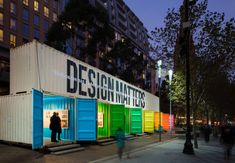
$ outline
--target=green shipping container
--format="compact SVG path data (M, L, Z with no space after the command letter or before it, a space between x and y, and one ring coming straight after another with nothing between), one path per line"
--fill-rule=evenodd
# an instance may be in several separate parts
M125 132L125 118L124 113L125 109L124 105L112 104L110 106L110 136L115 136L117 130L120 126Z
M124 113L125 117L125 134L128 135L130 134L130 109L129 108L125 108L125 115Z
M109 104L103 103L102 102L98 102L98 110L97 121L98 135L97 133L98 138L105 138L110 136L109 129Z
M142 109L140 108L131 108L130 111L130 133L133 134L142 134Z
M155 132L154 131L154 111L149 110L145 110L143 111L144 113L144 132L151 133Z

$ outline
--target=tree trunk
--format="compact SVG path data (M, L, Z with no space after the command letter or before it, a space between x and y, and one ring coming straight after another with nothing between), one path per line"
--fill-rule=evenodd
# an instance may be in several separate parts
M196 119L196 106L193 106L193 128L194 142L194 147L197 148L198 148L197 134L197 131L196 133L197 129L196 124L195 125Z

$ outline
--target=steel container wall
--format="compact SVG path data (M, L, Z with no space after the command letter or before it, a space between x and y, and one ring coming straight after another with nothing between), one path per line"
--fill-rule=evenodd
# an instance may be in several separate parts
M142 132L142 109L140 108L130 108L130 133L133 134L141 134Z
M43 92L49 92L52 94L60 95L68 97L85 98L90 98L88 91L92 86L100 86L95 88L100 91L91 97L93 98L106 101L112 103L116 103L125 105L129 107L142 107L143 104L143 109L150 108L155 111L159 111L159 98L150 93L139 88L113 76L107 73L87 64L80 61L68 55L36 41L31 42L15 48L10 51L11 55L10 56L10 93L14 94L25 91L30 92L33 88L39 90L43 90ZM113 98L102 99L101 94L101 90L102 85L97 78L101 78L101 76L105 76L105 79L109 78L113 80ZM131 88L128 96L129 100L121 101L119 97L119 90L115 89L122 86L116 84L121 83L126 85L121 89ZM77 68L77 74L80 73L77 78L68 75L68 63L69 61L75 64ZM77 89L72 92L67 90L68 80L72 80L77 81L78 86L81 85L82 89ZM94 79L91 83L88 76L89 72L94 72ZM102 89L106 89L108 84L106 84ZM80 95L81 90L86 93ZM83 71L78 67L84 67ZM73 75L75 70L71 70ZM141 91L141 94L135 94ZM82 79L79 78L80 75Z
M155 130L159 130L159 112L155 112L154 115L154 120L155 118L154 122L154 126ZM162 117L162 112L160 112L161 124L162 127L163 118L162 120L163 115Z
M69 124L68 129L62 129L61 138L67 140L75 140L75 119L75 100L71 98L60 96L51 96L45 95L43 98L43 110L68 110L68 120L69 118L68 126ZM44 137L49 137L50 139L51 134L51 130L48 128L44 128L43 133L44 131Z
M103 115L103 127L98 127L98 138L103 138L108 137L110 136L109 129L109 104L101 102L98 102L98 113L102 113Z
M124 109L125 108L124 105L111 104L110 107L110 136L115 136L117 130L120 126L123 130L124 132L125 128L125 124Z
M143 111L144 119L144 132L151 133L155 132L154 131L154 111L150 110L145 110Z
M32 144L32 127L33 121L32 123L33 118L32 111L32 94L23 94L21 95L17 95L1 96L0 99L0 140L15 142L23 143L28 144Z
M170 124L169 121L169 114L165 113L163 113L163 118L162 125L163 129L168 131L169 129Z
M124 110L125 120L125 133L126 135L130 134L130 109L126 107L124 108L125 112Z

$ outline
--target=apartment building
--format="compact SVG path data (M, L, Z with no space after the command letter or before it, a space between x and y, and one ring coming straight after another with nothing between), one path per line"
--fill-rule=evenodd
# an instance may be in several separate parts
M40 42L44 42L46 38L46 33L52 23L57 20L58 11L59 9L58 0L0 0L0 94L7 94L9 87L9 53L10 48L13 48L35 39L39 40Z

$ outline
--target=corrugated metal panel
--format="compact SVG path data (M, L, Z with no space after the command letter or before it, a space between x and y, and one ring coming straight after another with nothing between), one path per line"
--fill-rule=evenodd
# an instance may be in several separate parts
M154 131L154 111L150 110L145 110L143 111L144 113L144 132L153 133Z
M68 110L68 114L69 124L68 129L62 129L61 137L62 139L71 140L75 140L75 103L75 99L70 98L61 96L51 96L45 95L43 101L43 106L44 110ZM50 138L51 136L51 130L48 128L44 128L44 137L46 137Z
M124 108L125 112L124 110L125 120L125 134L130 134L130 108Z
M109 109L110 111L109 106L109 104L104 103L100 102L98 102L98 113L104 114L103 115L103 127L97 127L98 129L98 138L108 137L110 136L109 131Z
M76 140L81 141L85 141L96 140L97 138L97 103L95 99L77 99L76 102Z
M163 129L168 130L169 130L169 114L165 113L163 113L163 117L162 120L163 118L162 125Z
M140 108L131 108L130 111L130 133L133 134L141 134L142 132L142 109Z
M116 132L119 127L123 129L123 132L125 127L124 112L124 105L119 105L111 104L110 107L110 136L115 136Z
M32 95L30 94L21 94L23 95L7 96L1 96L0 99L0 140L1 140L24 143L28 144L32 144Z
M10 75L11 79L11 86L10 90L11 94L15 94L16 92L29 91L33 88L39 90L69 97L88 98L95 98L101 100L108 101L111 103L123 104L129 107L137 107L150 108L155 111L159 110L159 98L139 88L117 78L94 67L80 61L70 56L56 50L50 47L35 41L32 42L11 50L11 71ZM75 83L77 84L77 90L68 92L67 87L71 84L73 88ZM89 96L88 89L92 89L94 86L94 95ZM75 78L74 74L74 69L78 70ZM102 92L106 92L106 96L102 98ZM69 64L70 62L74 64L71 69ZM71 70L71 75L67 74L69 70ZM93 74L89 79L88 74ZM123 95L128 99L123 100ZM108 84L108 79L110 79L109 83L113 83L113 84ZM107 89L109 85L111 85L109 90ZM78 88L80 84L81 88ZM108 99L108 95L110 95Z
M154 125L155 129L158 130L159 128L159 112L155 112L154 115L154 120L155 118L154 122L155 120ZM162 127L162 122L163 120L162 119L163 115L162 117L162 112L160 112L161 124Z

